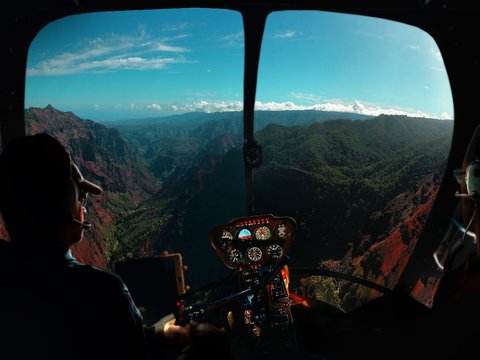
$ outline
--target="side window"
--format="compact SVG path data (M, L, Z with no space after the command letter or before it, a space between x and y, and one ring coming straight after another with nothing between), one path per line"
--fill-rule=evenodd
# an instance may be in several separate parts
M244 211L243 164L239 147L242 143L244 37L242 15L236 11L192 8L178 9L93 13L67 17L51 23L36 36L29 50L26 87L25 118L28 134L47 132L54 135L66 145L85 177L94 180L104 188L102 197L91 197L88 216L95 230L73 250L82 261L109 268L115 261L126 258L161 254L164 250L181 253L190 270L186 275L190 286L198 286L224 275L223 265L212 250L207 237L212 224L226 222Z
M256 104L256 138L263 148L265 166L255 173L255 196L257 212L270 211L279 214L288 213L295 217L299 225L297 240L292 249L292 266L322 267L371 281L389 288L395 285L414 248L437 193L449 150L453 127L453 102L444 63L437 46L430 36L418 28L382 19L314 11L285 11L270 14L267 20L261 53ZM381 294L353 283L312 276L299 278L293 285L297 292L316 296L346 310L350 310Z
M1 213L0 214L0 241L3 240L8 240L9 237L7 232L5 226ZM0 153L1 153L3 149L2 145L1 130L1 125L0 128Z

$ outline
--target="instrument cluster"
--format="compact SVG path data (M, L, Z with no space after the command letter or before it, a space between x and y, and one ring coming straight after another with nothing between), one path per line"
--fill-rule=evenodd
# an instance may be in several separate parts
M215 250L227 267L243 269L250 268L258 268L273 263L285 253L288 249L295 236L296 224L294 219L290 217L276 217L269 214L233 219L230 223L214 227L209 235L209 239Z

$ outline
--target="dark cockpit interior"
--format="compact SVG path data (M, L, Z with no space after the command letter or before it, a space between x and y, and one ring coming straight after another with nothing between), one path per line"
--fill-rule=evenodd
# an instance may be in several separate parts
M473 340L479 313L478 296L456 303L463 291L478 291L480 281L474 279L459 290L451 285L464 278L456 272L475 268L477 253L476 187L478 174L478 84L480 80L480 46L476 40L480 8L476 4L443 0L375 1L163 1L23 0L5 6L1 14L1 57L0 150L17 138L47 131L65 145L86 178L100 184L105 192L89 204L88 217L93 226L81 242L72 246L72 253L79 261L117 273L126 283L147 325L173 312L179 324L206 323L220 328L228 344L228 355L235 359L275 359L420 358L475 358L479 355ZM0 223L0 238L8 242L8 229Z

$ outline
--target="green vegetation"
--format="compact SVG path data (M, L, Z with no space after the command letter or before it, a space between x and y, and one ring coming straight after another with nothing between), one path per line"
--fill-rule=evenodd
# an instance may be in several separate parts
M295 290L298 294L306 296L329 304L339 309L342 309L342 303L341 299L339 295L339 284L337 280L331 277L315 276L309 276L300 280L300 286Z
M171 215L168 210L169 201L156 199L145 202L135 209L131 210L121 218L111 230L105 241L106 249L106 261L111 268L115 262L127 258L134 258L151 253L151 245L150 241L153 234L165 225L171 219Z
M426 177L443 166L447 157L454 122L401 116L384 116L362 120L296 121L294 112L262 113L265 127L256 133L256 138L263 148L264 166L255 172L255 209L259 212L293 216L298 223L297 240L293 247L292 259L303 266L317 266L321 260L343 258L348 243L355 243L372 213L381 209L397 195L411 189ZM182 253L192 271L192 286L198 286L207 281L220 265L207 241L208 230L214 225L244 214L245 187L239 146L223 153L208 153L207 147L221 140L214 136L236 132L237 114L212 114L212 120L199 122L196 127L187 127L185 136L180 136L181 124L176 125L177 132L170 138L162 131L160 139L150 128L148 138L143 139L137 130L121 131L126 135L136 134L136 142L148 149L151 168L163 182L161 200L158 194L149 202L144 203L136 210L123 216L112 231L107 244L109 260L161 249L154 244L168 244ZM311 279L317 298L323 291L333 304L338 300L338 286L328 280ZM277 116L279 120L283 125L276 124Z

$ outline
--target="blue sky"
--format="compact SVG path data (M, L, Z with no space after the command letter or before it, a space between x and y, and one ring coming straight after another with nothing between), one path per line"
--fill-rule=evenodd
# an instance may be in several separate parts
M242 109L244 52L243 25L240 14L234 11L206 9L181 9L87 14L64 18L50 24L40 32L31 45L28 58L25 107L44 107L49 104L63 111L72 111L81 117L96 120L154 117L194 111L233 111ZM256 108L260 110L281 110L306 109L347 111L375 115L383 113L442 118L453 118L453 106L447 74L438 48L430 36L418 29L394 22L366 17L318 12L275 12L268 17L263 41L259 73Z

